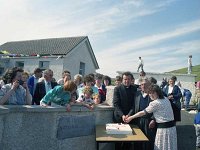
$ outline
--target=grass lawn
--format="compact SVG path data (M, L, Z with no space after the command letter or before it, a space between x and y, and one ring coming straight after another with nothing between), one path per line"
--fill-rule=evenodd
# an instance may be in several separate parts
M195 65L197 66L193 66L192 69L192 74L196 74L197 76L195 81L200 81L200 65ZM189 68L182 68L177 70L171 71L170 72L170 73L174 73L183 74L187 74L187 69Z

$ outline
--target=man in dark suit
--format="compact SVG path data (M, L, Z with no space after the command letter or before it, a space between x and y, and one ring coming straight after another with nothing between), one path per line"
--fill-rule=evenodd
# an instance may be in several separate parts
M137 90L136 86L131 84L133 77L133 75L129 72L124 72L122 75L122 84L119 86L115 87L114 92L113 98L114 114L114 122L119 123L125 123L125 119L130 116L134 114L135 114L135 95L137 91ZM130 143L116 143L116 149L126 149L128 150L130 147Z
M28 79L27 84L30 92L33 98L34 95L34 93L36 86L36 85L40 77L41 79L42 75L42 70L40 68L36 68L34 71L34 74Z
M50 69L48 69L43 72L44 76L44 77L43 81L37 83L36 86L33 98L33 103L37 105L41 105L40 104L41 99L45 96L47 92L54 88L56 85L57 87L57 82L52 82L53 75L53 71Z

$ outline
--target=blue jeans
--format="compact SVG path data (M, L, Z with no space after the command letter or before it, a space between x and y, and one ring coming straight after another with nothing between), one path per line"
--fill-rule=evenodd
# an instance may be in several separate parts
M189 106L190 100L192 95L188 95L190 96L185 96L185 104L186 110Z

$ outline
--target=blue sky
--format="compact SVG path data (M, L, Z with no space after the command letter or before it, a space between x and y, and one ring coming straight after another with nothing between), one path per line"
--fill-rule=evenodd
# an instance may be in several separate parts
M53 38L77 36L88 36L100 67L100 69L96 71L114 77L117 71L136 71L138 64L138 57L141 56L144 61L144 70L147 72L165 72L180 68L187 67L187 61L188 55L193 55L192 61L194 66L200 64L200 0L61 0L57 1L53 0L0 0L0 36L0 44L10 41L15 41L36 39Z

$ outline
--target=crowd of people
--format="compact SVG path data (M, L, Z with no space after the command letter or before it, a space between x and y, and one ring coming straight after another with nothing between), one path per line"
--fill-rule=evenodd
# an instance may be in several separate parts
M13 67L15 68L8 69L3 76L1 80L0 91L0 105L35 105L48 106L57 105L66 106L67 111L69 111L71 104L78 103L92 110L96 104L105 103L106 97L106 93L107 91L106 86L111 85L111 78L98 73L94 74L90 74L83 76L77 73L72 80L70 71L64 70L62 74L62 78L56 81L53 75L53 71L50 69L42 70L39 68L35 69L32 75L31 75L22 69L18 67Z
M158 150L165 149L176 150L177 148L176 121L180 121L180 115L181 109L178 102L182 96L179 88L177 89L178 86L175 86L171 80L175 78L172 77L163 89L156 84L157 80L153 77L147 78L144 71L142 71L136 85L133 81L135 81L133 75L129 72L124 72L122 75L122 80L121 84L117 86L114 90L113 103L115 109L114 112L114 121L117 123L128 123L137 125L143 132L147 136L149 140L148 142L144 142L142 143L138 142L133 145L130 143L117 143L116 148L121 149L131 149L133 146L135 149L146 150ZM119 77L117 77L117 81Z
M117 86L114 91L113 104L115 108L114 113L114 122L119 123L124 122L122 123L136 124L145 134L148 138L150 142L142 142L144 143L137 142L133 145L125 143L117 143L116 147L120 147L117 149L130 149L130 147L134 147L136 149L147 150L151 150L155 149L157 150L164 149L177 150L177 143L176 122L181 120L181 109L186 109L184 110L189 111L189 104L192 96L192 92L187 88L183 88L179 80L178 83L175 75L168 79L164 77L160 85L157 85L157 80L151 76L147 78L145 72L141 71L139 75L139 79L135 80L130 72L126 72L121 75L123 76L116 76L115 82ZM199 112L195 117L194 123L195 125L197 139L196 140L196 147L200 147L200 109Z
M186 106L187 110L191 96L191 92L187 89L183 89L180 83L176 86L176 79L175 75L168 80L164 77L160 86L157 85L157 81L154 77L147 78L143 69L141 66L140 78L135 80L131 72L125 72L120 76L116 76L114 84L115 86L113 96L113 104L114 110L113 117L113 121L117 123L125 123L134 124L138 126L148 138L149 142L138 142L133 145L132 143L126 143L120 142L116 143L116 149L129 149L132 147L142 150L165 150L163 149L177 150L176 122L181 120L181 98L185 96ZM35 69L32 75L17 67L7 70L1 81L0 92L0 105L40 105L44 107L58 105L66 107L67 112L71 110L71 105L77 103L88 108L88 109L93 110L95 106L102 103L106 103L107 86L111 85L111 78L98 73L94 74L90 74L83 76L77 73L72 80L70 71L66 70L62 72L62 78L57 81L53 78L53 71L49 69L43 71L39 68Z

